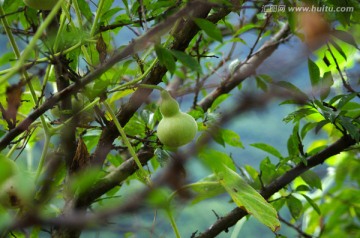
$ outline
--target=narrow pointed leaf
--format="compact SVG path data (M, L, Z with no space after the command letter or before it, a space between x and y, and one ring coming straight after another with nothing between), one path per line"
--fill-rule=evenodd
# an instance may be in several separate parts
M331 32L332 35L341 40L353 46L357 49L359 49L359 48L352 34L349 33L344 31L339 30L335 30Z
M320 79L320 71L318 66L310 59L308 59L308 67L311 83L311 84L313 88L318 86Z
M263 143L254 143L250 145L252 146L259 149L269 153L281 159L282 157L281 153L275 148L270 145Z
M217 41L222 42L222 36L221 32L214 23L211 22L207 20L199 18L198 18L194 20L197 25L210 37Z

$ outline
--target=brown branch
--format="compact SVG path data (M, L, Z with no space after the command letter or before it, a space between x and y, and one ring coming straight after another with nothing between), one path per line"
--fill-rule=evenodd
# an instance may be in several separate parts
M299 233L300 236L306 238L312 238L312 236L308 234L303 231L298 227L291 223L286 220L279 215L278 216L280 221L282 222L288 226L293 229L298 233Z
M13 223L12 228L24 228L35 224L50 225L55 225L70 228L84 228L91 224L96 224L100 225L101 221L105 221L109 218L118 215L133 212L143 207L144 201L149 193L156 187L167 185L178 187L179 174L178 169L191 158L191 155L196 153L201 146L210 141L209 136L197 144L192 146L186 153L179 152L165 170L153 180L153 186L145 188L120 206L90 214L85 214L81 212L74 210L65 216L49 219L38 217L34 213L28 214ZM326 159L343 151L356 143L350 136L344 136L336 142L317 154L309 158L306 166L302 163L287 172L283 175L272 182L260 192L263 197L267 199L272 195L287 185L294 179L302 173L317 165L323 163ZM76 206L84 206L100 196L113 187L118 185L138 169L132 159L129 159L102 180L97 182L91 189L87 191L84 198L81 194ZM250 95L243 98L238 106L226 114L221 118L220 123L226 123L234 118L234 115L238 115L247 111L264 106L275 97L288 97L290 94L283 91L273 91L261 95L255 96ZM240 219L249 214L239 208L235 208L230 213L218 220L206 231L197 237L214 237L223 231L234 225ZM140 160L144 165L152 156L152 151L145 151L139 153ZM295 99L301 103L304 98L296 98ZM93 196L88 194L93 192Z
M136 195L136 199L127 202L118 207L107 210L100 211L94 214L86 215L84 213L74 210L72 214L68 215L67 219L63 217L54 218L50 221L41 218L33 219L36 223L29 224L26 217L13 223L15 228L20 228L36 224L59 225L69 228L81 227L85 227L89 224L126 212L132 212L138 209L142 208L143 201L151 190L157 187L169 185L176 190L180 188L183 184L183 178L179 172L179 168L201 148L206 144L211 141L210 133L198 143L194 145L185 153L180 152L174 155L174 159L163 172L153 180L153 184L151 188L146 188ZM129 176L137 170L138 168L132 159L129 159L104 178L95 184L88 190L79 196L78 200L73 200L73 207L78 209L84 208L94 200L98 198L112 188L121 184ZM263 107L275 97L290 97L289 93L282 91L272 91L258 96L250 95L244 96L241 102L238 106L221 117L219 124L224 124L235 118L235 116L254 109ZM145 149L137 154L143 165L152 157L152 150ZM291 96L300 103L304 102L304 98ZM216 126L213 130L216 130Z
M120 185L130 176L138 170L138 167L132 157L124 162L117 168L102 179L98 181L88 190L83 194L79 194L75 207L84 207L90 205L94 201L113 188ZM149 160L154 156L153 150L150 148L146 148L141 150L137 155L140 161L145 166Z
M327 159L335 155L340 153L351 146L356 144L356 141L348 135L341 138L331 145L317 154L308 158L306 166L302 163L293 168L275 180L263 189L260 193L265 199L269 199L272 195L289 184L297 177L308 170L314 167L323 163ZM218 220L205 231L195 238L206 238L215 237L223 231L234 225L241 219L248 214L243 210L238 207L234 209L220 220Z
M255 73L256 69L260 66L262 62L270 56L274 52L281 42L282 39L286 38L289 34L290 30L288 24L286 24L272 39L264 43L262 47L248 59L244 61L241 65L232 76L230 74L228 77L222 84L211 92L204 98L199 102L199 106L205 111L211 106L215 99L221 95L229 92L238 85L250 76Z

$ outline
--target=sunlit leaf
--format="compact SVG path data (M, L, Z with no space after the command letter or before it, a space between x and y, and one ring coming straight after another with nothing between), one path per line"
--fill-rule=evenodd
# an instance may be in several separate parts
M271 230L276 231L280 228L280 223L277 216L277 212L265 199L242 178L235 172L224 165L219 167L217 174L219 180L231 197L237 206L245 210L252 215L262 223L270 228Z
M185 186L184 189L188 189L192 191L194 193L194 197L192 203L194 204L199 202L203 200L211 198L221 194L225 193L225 189L224 188L217 179L217 177L213 174L195 183L190 184Z
M212 149L207 149L206 151L202 151L199 155L199 156L206 165L214 171L217 170L218 167L222 165L226 165L229 168L233 170L236 168L234 163L232 159L226 154L222 152Z
M235 132L231 130L227 129L222 129L221 132L223 139L225 143L235 147L241 148L245 148L244 147L240 139L240 136Z
M224 102L228 97L229 99L230 94L223 94L221 95L215 99L210 108L211 108L211 111L215 111L219 106L222 102Z

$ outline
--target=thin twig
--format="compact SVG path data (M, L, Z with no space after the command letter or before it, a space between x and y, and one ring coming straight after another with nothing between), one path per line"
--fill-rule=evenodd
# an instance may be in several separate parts
M292 228L303 237L308 238L310 238L314 237L310 235L301 230L301 229L293 224L292 224L285 219L283 218L279 215L278 216L279 220L288 226Z

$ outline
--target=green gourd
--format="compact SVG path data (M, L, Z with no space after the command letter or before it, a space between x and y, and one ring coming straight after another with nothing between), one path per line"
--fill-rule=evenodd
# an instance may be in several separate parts
M26 5L32 8L39 10L50 10L55 6L58 1L59 0L24 0L25 5Z
M30 175L26 171L22 170L17 167L16 163L11 160L5 158L1 158L0 165L3 167L0 167L7 170L7 176L2 178L3 179L0 184L0 204L2 207L11 209L16 208L23 208L29 206L35 187L34 181Z
M193 140L197 132L198 127L196 122L193 117L188 114L181 112L178 102L173 98L171 96L166 90L161 91L161 96L160 111L163 117L158 126L157 130L157 134L159 139L164 145L172 148L176 148L185 145Z

